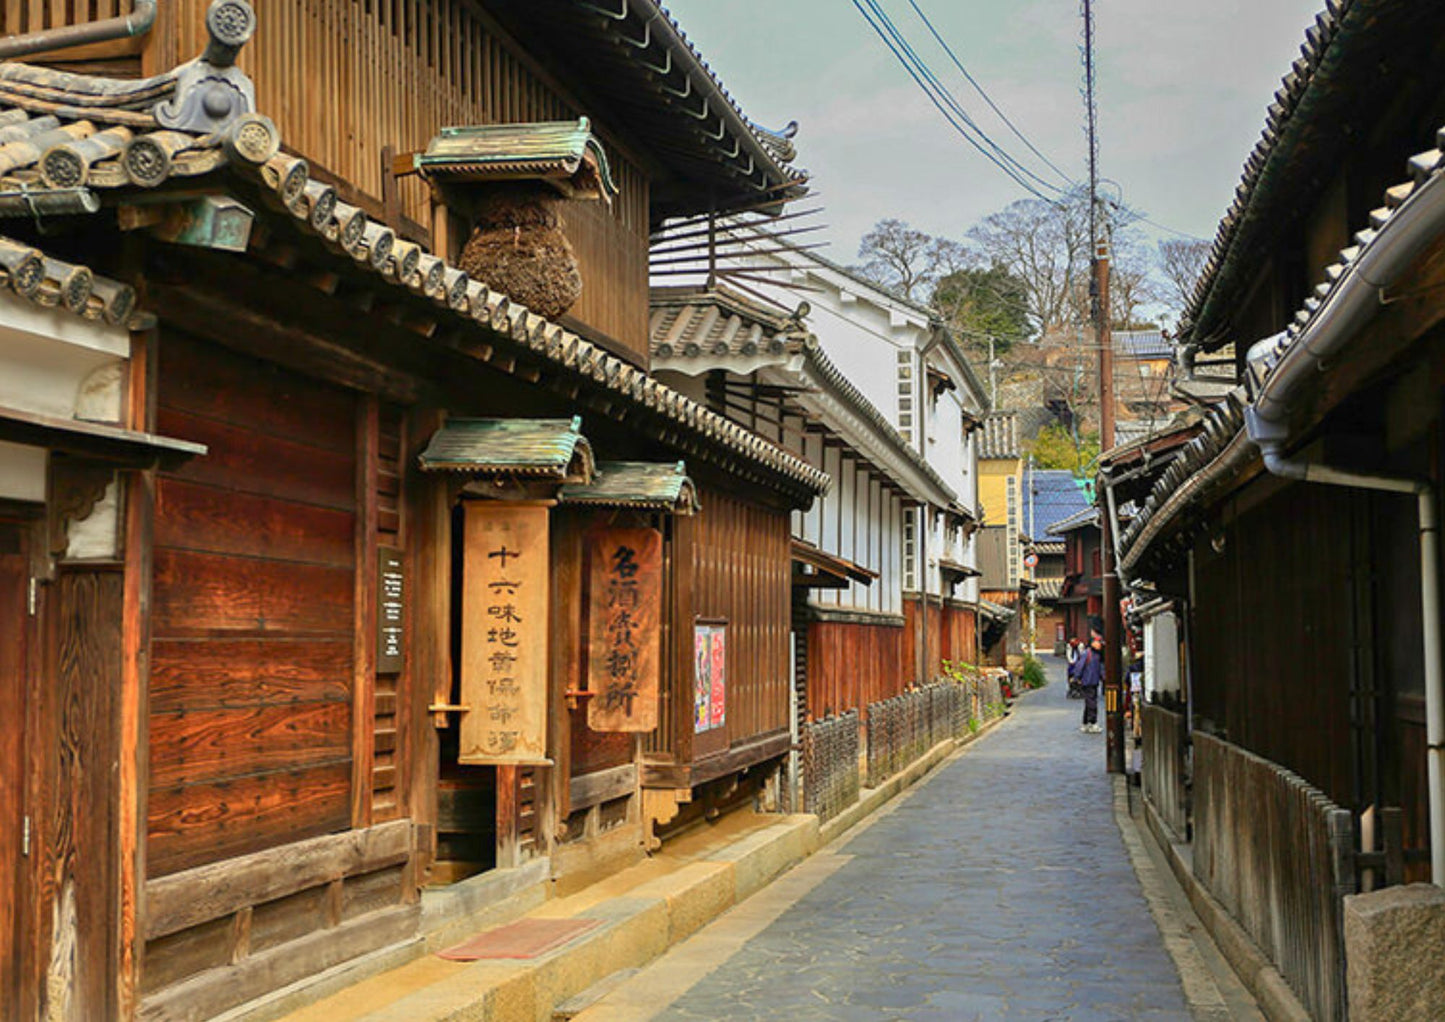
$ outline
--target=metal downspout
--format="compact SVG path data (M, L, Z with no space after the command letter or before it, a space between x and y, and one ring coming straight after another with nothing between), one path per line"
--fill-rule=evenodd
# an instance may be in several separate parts
M153 26L157 13L157 0L136 0L131 14L81 24L64 26L0 39L0 60L6 60L37 53L137 36L147 33Z
M1252 440L1258 443L1265 468L1273 475L1305 482L1411 495L1417 498L1421 572L1422 625L1427 727L1427 765L1431 878L1435 886L1445 886L1445 670L1442 666L1441 609L1441 583L1439 567L1439 513L1433 485L1427 480L1348 471L1317 463L1288 459L1281 451L1283 428L1278 424L1258 418L1250 408L1247 413L1247 425Z

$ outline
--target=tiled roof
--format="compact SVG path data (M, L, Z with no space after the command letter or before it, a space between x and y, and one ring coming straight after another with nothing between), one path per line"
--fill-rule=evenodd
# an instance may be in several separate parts
M1023 476L1022 505L1022 530L1032 538L1045 535L1049 526L1066 519L1090 506L1081 480L1076 479L1072 472L1065 470L1026 470Z
M1042 556L1061 556L1065 554L1065 544L1061 541L1057 541L1035 540L1032 544L1032 549L1038 554Z
M650 337L653 356L659 360L684 360L701 356L744 356L797 354L808 336L808 331L799 320L765 308L727 289L655 288L651 297Z
M543 122L447 127L431 139L424 151L399 157L393 169L399 176L416 172L429 179L457 181L540 179L549 182L568 198L608 198L618 192L603 146L592 133L589 118L583 117L575 121Z
M1065 580L1061 578L1036 579L1035 597L1038 602L1045 603L1057 602L1062 596L1063 585Z
M787 481L791 487L808 494L826 491L830 477L785 450L658 382L643 371L469 277L463 270L397 237L391 229L338 198L335 188L311 179L306 160L279 152L280 137L269 118L232 106L203 133L193 120L177 120L169 111L205 106L182 95L189 80L209 66L199 59L157 78L134 82L60 73L11 62L0 63L0 119L11 123L0 129L0 191L22 192L19 202L40 201L46 197L44 166L58 183L80 181L87 188L141 189L175 177L196 176L226 168L259 184L303 232L314 234L357 266L399 291L410 292L449 310L456 318L502 336L561 370L585 379L665 422L668 430L706 440L707 447ZM252 84L232 65L229 71L242 107ZM111 295L104 308L122 309L124 297L104 281L94 291ZM22 139L5 145L3 131L15 128ZM61 128L43 127L31 122L54 116ZM119 125L119 129L97 131L97 125Z
M1265 250L1283 225L1312 207L1348 149L1361 146L1381 124L1400 119L1402 105L1411 104L1425 116L1434 116L1433 97L1439 94L1445 74L1433 54L1443 26L1440 6L1391 0L1325 0L1324 7L1307 29L1298 55L1269 103L1261 136L1246 161L1232 203L1220 222L1209 255L1181 319L1180 339L1213 350L1232 339L1230 315L1239 305Z
M585 484L593 479L596 469L590 444L582 434L580 416L569 419L495 419L461 418L450 419L435 432L419 459L422 469L430 471L456 471L472 474L522 476L556 479Z
M1054 522L1046 528L1047 535L1060 536L1083 527L1097 526L1099 516L1097 508L1090 506L1062 520Z
M980 459L1012 459L1020 456L1015 413L1011 411L998 411L990 414L984 419L982 439L978 455Z
M734 369L745 373L764 366L780 366L795 356L801 356L801 370L812 385L831 393L881 445L884 453L858 449L913 496L947 507L956 504L954 491L920 453L901 436L893 425L830 359L818 341L799 320L762 307L730 291L721 288L709 289L654 289L651 325L653 368L695 372L717 359L735 362ZM800 392L796 400L807 405L810 396ZM971 519L972 513L960 507L958 512ZM850 438L855 445L866 442L862 437ZM900 468L910 469L914 477L910 479Z
M1357 265L1391 242L1393 225L1401 221L1398 212L1427 184L1437 187L1445 174L1445 127L1436 136L1437 147L1417 154L1406 163L1409 179L1385 191L1383 204L1370 213L1370 226L1354 234L1354 244L1340 251L1340 258L1325 269L1324 278L1294 317L1286 331L1253 345L1248 355L1249 392L1237 387L1207 414L1203 430L1163 472L1132 522L1120 532L1125 566L1131 568L1145 557L1156 559L1182 553L1190 537L1174 533L1173 524L1190 504L1204 495L1199 478L1221 477L1257 456L1243 432L1245 406L1251 394L1255 395L1320 317L1324 316L1337 292L1354 277ZM1169 540L1162 548L1154 549L1161 537Z
M96 274L90 268L52 258L37 249L23 243L0 237L0 284L20 297L42 307L58 308L87 319L102 320L112 325L131 327L137 294L130 286Z
M686 515L697 513L699 506L695 486L687 475L684 461L672 463L620 462L602 462L598 464L595 478L588 484L570 484L563 487L559 498L563 503L656 510Z
M1163 335L1162 331L1157 330L1116 331L1112 333L1113 344L1121 358L1137 360L1168 360L1172 358L1173 350L1171 343Z
M784 133L767 132L751 122L669 12L656 0L608 0L604 3L584 3L573 0L492 0L487 7L511 28L550 50L562 76L584 81L587 94L624 110L629 134L644 141L675 173L667 176L687 182L709 182L720 207L756 201L764 194L781 202L804 191L807 173L791 166L791 144ZM666 214L705 211L695 199L668 211L672 199L654 195Z

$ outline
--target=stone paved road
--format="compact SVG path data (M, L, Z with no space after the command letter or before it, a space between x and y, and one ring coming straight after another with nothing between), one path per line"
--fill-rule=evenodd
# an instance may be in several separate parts
M1190 1019L1179 977L1159 938L1112 816L1112 785L1103 770L1103 735L1078 734L1080 706L1058 681L1017 703L1012 719L948 764L889 813L832 852L852 857L655 1018L676 1022L703 1020L909 1020L915 1022L982 1020L1181 1020ZM1058 679L1063 671L1055 660L1049 672Z

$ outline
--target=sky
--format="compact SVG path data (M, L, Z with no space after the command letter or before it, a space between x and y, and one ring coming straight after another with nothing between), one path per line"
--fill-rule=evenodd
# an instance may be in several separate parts
M865 22L852 0L663 0L751 120L770 129L799 121L797 165L810 170L827 222L825 255L843 263L855 262L858 240L878 218L896 217L932 234L962 239L971 224L1027 194L954 131ZM1101 179L1115 183L1125 201L1167 229L1211 240L1264 124L1265 110L1324 0L1096 0L1095 9ZM1026 138L1075 181L1087 178L1081 66L1082 25L1078 0L915 0L963 64ZM1044 177L1050 175L965 81L905 0L877 0L954 96L993 139ZM1154 238L1173 236L1144 224Z

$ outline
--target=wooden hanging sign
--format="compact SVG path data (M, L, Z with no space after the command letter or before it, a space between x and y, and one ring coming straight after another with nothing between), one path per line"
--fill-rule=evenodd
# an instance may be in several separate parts
M591 533L589 543L588 688L592 695L588 707L588 726L597 732L647 732L657 727L660 680L660 611L662 595L662 536L657 530L642 528L612 528Z
M549 510L547 505L475 500L465 502L461 671L461 702L470 709L461 715L458 761L463 764L546 764L548 611L549 603Z

